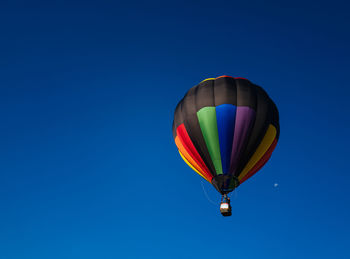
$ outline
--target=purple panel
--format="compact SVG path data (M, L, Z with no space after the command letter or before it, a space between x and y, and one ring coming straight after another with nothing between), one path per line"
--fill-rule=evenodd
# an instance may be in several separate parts
M246 144L250 135L251 130L255 120L256 113L252 108L245 106L239 106L236 111L236 115L234 135L232 149L230 164L230 169L229 174L231 175L235 174L236 171L239 164L240 157L244 150Z

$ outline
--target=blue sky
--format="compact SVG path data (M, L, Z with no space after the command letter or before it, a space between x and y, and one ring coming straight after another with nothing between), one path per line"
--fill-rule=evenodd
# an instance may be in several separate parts
M350 50L348 4L341 1L275 1L136 1L131 3L116 1L2 1L0 8L0 54L0 259L29 258L217 258L224 257L248 259L253 258L349 258L350 202L348 155L350 121L348 117ZM281 129L280 141L269 163L256 175L237 189L232 196L233 216L225 219L219 214L218 207L209 202L202 189L201 178L182 161L173 142L171 130L174 108L188 89L203 79L225 75L245 77L265 88L279 108ZM207 183L202 183L211 201L219 202L219 194Z

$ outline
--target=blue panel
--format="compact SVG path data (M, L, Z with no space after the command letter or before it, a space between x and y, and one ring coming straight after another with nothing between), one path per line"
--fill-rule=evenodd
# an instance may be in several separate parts
M216 111L217 123L219 139L221 156L222 168L224 174L228 174L230 167L230 162L233 140L234 132L235 128L236 106L229 104L223 104L216 107Z

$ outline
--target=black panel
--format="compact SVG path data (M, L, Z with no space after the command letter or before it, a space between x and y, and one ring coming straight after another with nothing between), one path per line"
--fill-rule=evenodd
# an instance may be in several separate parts
M255 110L256 112L256 96L254 87L250 82L250 81L242 79L236 79L237 95L237 106L247 106Z
M199 84L196 90L195 96L196 94L195 103L197 111L204 107L213 106L215 105L214 100L214 88L213 90L214 84L214 80L208 80Z
M236 86L235 79L234 79L230 77L221 77L223 78L219 78L214 81L214 90L215 106L218 106L222 104L231 104L237 106L237 99Z

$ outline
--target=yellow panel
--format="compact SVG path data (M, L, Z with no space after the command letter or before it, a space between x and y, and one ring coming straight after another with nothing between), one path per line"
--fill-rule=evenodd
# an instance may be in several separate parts
M180 155L182 158L191 169L192 169L206 180L209 182L210 182L209 180L196 169L192 166L180 151L179 150Z
M270 147L274 140L277 132L275 127L271 124L270 124L266 133L262 141L249 161L238 178L241 180L255 165L262 157Z
M215 80L217 78L209 78L207 79L206 79L200 82L200 83L210 80Z

